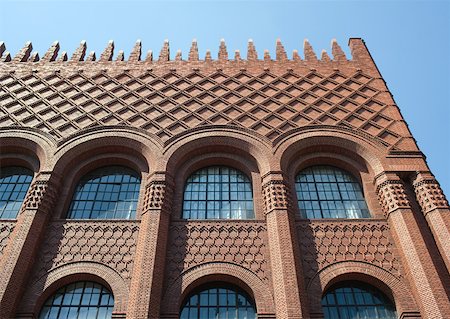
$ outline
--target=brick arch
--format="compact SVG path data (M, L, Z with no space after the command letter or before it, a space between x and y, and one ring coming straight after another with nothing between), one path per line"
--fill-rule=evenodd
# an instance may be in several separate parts
M23 305L21 311L26 312L32 312L37 316L43 303L49 297L60 288L76 281L96 281L110 289L114 297L114 312L126 312L127 301L128 297L128 286L121 276L114 270L102 264L91 262L77 262L64 265L54 269L45 276L34 282L29 288L21 304Z
M142 179L141 186L141 193L145 187L147 178L151 173L161 153L161 145L154 139L150 136L138 130L118 127L113 129L109 128L105 128L93 130L86 130L63 141L58 147L53 174L57 176L64 176L60 181L61 188L60 195L62 200L58 201L53 213L57 217L62 216L67 210L74 190L80 178L91 171L103 166L117 165L129 167L141 175ZM141 205L137 208L139 213Z
M398 314L405 312L414 312L418 309L406 284L402 280L383 268L377 266L369 263L354 261L343 261L328 266L318 272L314 278L312 278L307 287L307 291L310 301L310 308L313 312L321 309L321 299L323 294L333 285L339 282L349 280L355 280L367 283L375 287L381 291L394 302Z
M97 128L84 130L63 140L58 144L58 148L55 157L55 166L54 171L58 172L63 171L66 166L75 160L79 161L80 155L85 154L114 153L121 154L129 154L139 158L143 163L136 165L141 166L147 166L147 170L154 165L162 151L162 145L158 139L152 135L140 130L124 127L101 127Z
M273 314L275 310L274 306L274 302L270 287L249 270L241 266L235 264L222 262L213 262L199 265L187 270L170 285L163 297L163 307L162 312L174 314L178 313L184 298L194 289L199 286L208 282L215 281L224 281L238 286L246 291L254 298L258 314Z
M28 168L36 172L51 170L51 161L56 149L56 143L54 138L37 129L19 128L0 128L0 143L2 151L0 153L0 165L19 164Z
M276 168L284 171L288 171L290 165L296 158L304 152L316 152L331 149L335 152L340 152L353 159L359 162L363 161L374 176L386 170L387 164L385 158L387 154L387 149L382 143L369 137L346 130L335 127L325 127L315 128L307 127L300 130L294 130L274 141L275 153L275 157L280 159L279 163L280 167Z
M271 154L271 146L269 140L256 133L249 130L226 127L212 126L214 127L204 127L194 130L190 130L185 133L167 141L164 150L164 161L158 166L158 170L167 171L172 175L183 162L194 155L205 153L220 152L224 153L237 154L254 162L257 166L261 174L268 172L271 166L269 154Z

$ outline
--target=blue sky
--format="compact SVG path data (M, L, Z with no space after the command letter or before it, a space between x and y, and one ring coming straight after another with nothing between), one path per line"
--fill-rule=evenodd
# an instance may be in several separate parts
M400 1L214 1L110 1L102 0L56 1L19 1L0 0L0 41L6 42L7 50L14 54L28 41L32 41L34 48L42 56L54 40L60 40L61 49L71 54L82 39L87 41L89 51L94 49L98 57L110 39L115 41L116 52L122 48L127 55L137 39L142 39L144 52L151 49L158 54L164 40L169 38L172 55L180 48L186 58L192 38L197 38L202 58L206 49L211 49L213 56L216 56L220 38L226 39L229 52L239 49L244 57L248 39L253 39L260 56L266 48L274 55L275 39L280 38L288 52L298 48L301 54L303 39L308 38L318 54L323 48L330 52L330 41L335 37L349 56L349 51L346 45L349 37L360 37L364 39L400 109L421 149L426 155L429 166L440 182L446 194L450 195L450 1L420 1L408 0Z

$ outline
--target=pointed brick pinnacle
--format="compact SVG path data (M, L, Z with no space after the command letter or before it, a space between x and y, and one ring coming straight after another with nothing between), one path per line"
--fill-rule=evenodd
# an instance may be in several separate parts
M40 60L39 53L36 51L32 53L29 59L30 62L38 62Z
M26 42L24 46L17 54L12 61L15 62L25 62L29 59L31 51L32 51L32 43L30 42Z
M326 51L327 50L322 50L321 55L321 60L327 62L331 61L330 57L329 56Z
M1 41L0 44L0 58L1 58L6 49L6 47L3 41Z
M248 41L247 58L248 61L255 61L258 59L257 52L252 39L249 39Z
M182 52L179 48L179 50L177 50L175 58L175 61L181 61L182 59Z
M153 52L152 50L148 50L147 53L145 60L147 62L152 62L153 60Z
M91 51L88 56L86 60L87 61L94 61L96 60L96 56L95 51Z
M235 61L241 61L240 51L239 50L235 50L235 58L234 56Z
M135 44L130 54L128 61L132 62L136 62L141 60L141 53L142 47L141 40L138 39Z
M198 49L197 40L195 39L193 39L190 50L188 58L189 61L197 61L199 60L199 56Z
M298 50L293 50L293 60L296 61L300 61L301 59L300 54L299 56Z
M345 61L347 60L344 52L337 42L336 39L333 39L332 42L332 49L333 59L336 61Z
M305 39L304 42L304 56L306 61L316 61L318 60L316 55L313 49L308 40L309 39Z
M124 55L124 51L123 50L119 50L118 55L116 59L116 61L124 61L125 57Z
M11 60L11 56L9 51L6 51L1 59L1 62L10 62Z
M110 40L107 46L101 55L99 61L112 61L114 52L114 41L112 40Z
M219 49L218 57L219 61L224 61L228 60L228 54L226 46L225 41L224 39L221 39Z
M41 60L45 62L55 61L58 55L58 54L60 47L59 42L57 41L55 41L50 48L46 52Z
M270 54L268 49L265 49L264 52L264 61L270 61L271 59Z
M87 47L86 42L85 40L81 41L80 46L76 49L71 58L70 61L76 62L83 61L85 56Z
M169 41L166 39L164 42L164 43L159 55L159 61L169 61L170 59L170 50Z
M62 51L60 57L59 56L58 61L66 61L68 60L68 56L66 51Z
M211 51L212 50L208 49L206 51L205 57L205 61L210 61L212 60Z
M282 44L280 39L277 39L276 44L276 60L279 61L284 61L288 60L287 55L285 51L284 47Z

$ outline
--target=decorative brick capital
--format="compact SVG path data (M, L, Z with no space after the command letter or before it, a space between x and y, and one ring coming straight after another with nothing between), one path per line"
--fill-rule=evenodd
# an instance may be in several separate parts
M50 174L44 172L37 175L30 188L25 199L23 207L24 210L38 210L44 212L50 211L54 204L57 196L57 185L50 180Z
M279 209L289 209L290 207L289 202L290 204L290 194L289 190L287 186L283 181L279 180L274 180L267 183L263 185L262 189L265 207L266 214L268 214L274 210Z
M398 209L405 208L411 208L404 186L401 180L386 180L378 185L377 189L378 197L380 203L382 207L384 214L387 218L393 212Z
M449 204L438 182L433 178L422 178L419 174L418 177L413 181L413 185L417 200L421 206L422 210L425 215L432 211L436 209L449 209Z
M143 215L149 211L154 210L160 210L168 213L170 210L170 203L172 196L173 191L171 186L165 181L158 180L154 180L149 183L146 187L144 199L143 210Z

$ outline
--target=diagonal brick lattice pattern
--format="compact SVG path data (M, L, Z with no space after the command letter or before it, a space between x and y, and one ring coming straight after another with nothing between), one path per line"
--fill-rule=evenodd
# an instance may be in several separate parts
M103 71L93 75L87 75L79 72L64 76L56 72L43 76L33 73L21 76L10 74L0 76L0 126L20 126L36 128L49 133L57 139L66 137L82 129L108 125L120 125L138 127L156 135L164 141L188 129L208 125L225 125L248 128L272 140L289 130L309 125L328 125L344 127L365 132L380 139L385 144L395 149L403 137L396 128L398 123L390 114L390 106L382 102L380 95L386 94L371 84L375 79L359 70L347 76L338 71L325 75L313 70L304 75L289 71L279 76L267 71L254 74L244 70L230 74L220 70L208 74L197 71L182 76L174 70L159 75L147 70L135 75L125 70L115 76Z

